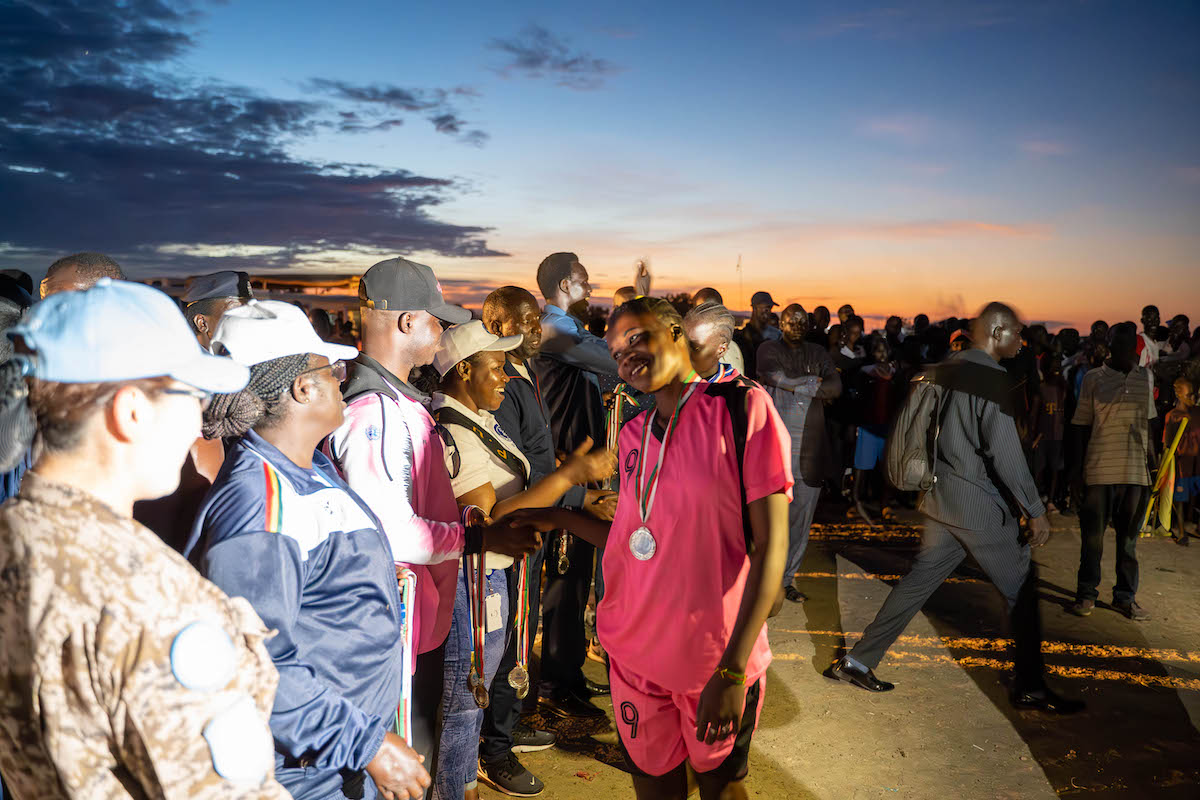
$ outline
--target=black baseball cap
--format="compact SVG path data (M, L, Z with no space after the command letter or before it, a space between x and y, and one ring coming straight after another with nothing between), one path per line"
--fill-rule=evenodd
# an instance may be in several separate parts
M245 300L252 299L253 295L248 274L240 271L222 271L193 277L188 280L187 289L182 298L184 303L189 304L216 298L239 298Z
M359 292L362 305L374 309L392 311L426 311L441 320L456 324L466 323L472 319L470 312L458 306L446 303L439 283L430 267L398 257L380 262L371 267L362 277Z
M763 304L768 304L773 307L779 305L773 299L769 293L765 291L758 291L753 294L751 300L751 306Z

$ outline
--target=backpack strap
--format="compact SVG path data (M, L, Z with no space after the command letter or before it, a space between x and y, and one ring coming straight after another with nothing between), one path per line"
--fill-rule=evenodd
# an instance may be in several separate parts
M751 389L757 385L748 379L742 380L735 379L731 382L710 384L706 389L706 394L719 397L724 401L730 417L738 468L738 481L741 504L741 511L746 551L748 555L753 552L753 532L747 507L747 498L744 476L744 462L748 431L747 397Z
M447 406L443 406L433 411L433 416L436 422L443 428L450 425L456 425L468 429L477 436L488 450L502 460L506 466L521 478L523 485L528 485L528 473L525 463L490 433L482 428L478 423L456 409Z
M933 484L931 490L936 487L937 477L937 465L940 435L949 411L951 399L954 393L954 388L947 386L941 388L936 414L937 426L934 432L932 447L932 456L930 464L930 471L933 477Z

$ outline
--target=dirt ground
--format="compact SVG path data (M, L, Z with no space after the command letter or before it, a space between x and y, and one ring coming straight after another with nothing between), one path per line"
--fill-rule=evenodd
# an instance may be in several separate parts
M876 672L897 685L893 692L875 695L825 679L819 674L847 644L852 645L883 601L892 583L909 569L920 531L912 525L873 530L834 522L817 526L798 580L810 599L803 606L789 603L769 627L775 660L768 675L766 704L752 750L748 788L752 797L833 800L880 798L1046 798L1200 799L1200 538L1186 549L1159 537L1138 541L1141 581L1138 600L1154 617L1144 624L1130 621L1103 604L1086 620L1069 615L1080 548L1076 519L1054 516L1055 534L1050 544L1038 551L1046 659L1054 687L1088 702L1087 712L1071 718L1056 718L1010 709L1006 682L1012 666L1006 646L1002 599L969 561L933 597ZM634 797L628 776L621 769L614 728L607 722L589 729L556 726L563 741L553 750L521 756L523 763L546 782L545 798L600 800ZM1112 531L1108 533L1101 601L1109 601L1113 576ZM594 679L605 680L601 665L588 661L587 671ZM482 786L482 797L503 797Z

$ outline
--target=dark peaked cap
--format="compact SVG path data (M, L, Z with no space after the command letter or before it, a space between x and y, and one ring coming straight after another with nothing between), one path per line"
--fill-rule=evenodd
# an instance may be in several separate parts
M222 271L189 278L187 289L182 298L184 303L189 304L216 298L234 298L249 299L253 297L248 274L240 271Z

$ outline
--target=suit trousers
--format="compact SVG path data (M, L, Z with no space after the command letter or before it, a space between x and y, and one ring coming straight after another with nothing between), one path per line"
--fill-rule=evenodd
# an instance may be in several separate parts
M1030 545L1019 542L1019 529L1015 519L989 530L973 531L955 527L927 518L918 555L910 572L895 585L874 619L850 653L853 658L872 669L878 666L884 655L933 593L957 567L969 552L1004 597L1009 607L1011 632L1015 641L1015 688L1020 691L1034 691L1044 687L1044 665L1041 653L1041 621L1038 607L1036 570L1031 558Z
M821 490L820 486L809 486L798 478L793 489L793 498L789 506L788 520L789 524L789 534L788 555L783 577L783 587L792 586L796 574L799 570L808 545L810 529Z
M584 615L591 586L595 548L577 536L571 536L567 551L569 565L566 574L559 574L559 538L565 534L561 530L547 537L545 549L546 573L543 594L542 625L543 636L539 691L542 698L582 689L584 680L582 669L586 655L587 643L584 627Z
M443 719L442 703L443 699L443 683L445 667L445 654L447 642L443 641L438 647L431 651L416 656L412 683L411 722L412 749L425 757L424 766L432 777L436 778L438 757Z
M1111 521L1116 533L1116 581L1113 592L1113 602L1126 603L1132 601L1138 588L1139 570L1136 554L1136 546L1149 497L1148 486L1122 484L1118 485L1089 485L1079 515L1081 534L1081 553L1076 600L1097 600L1100 581L1104 531Z

